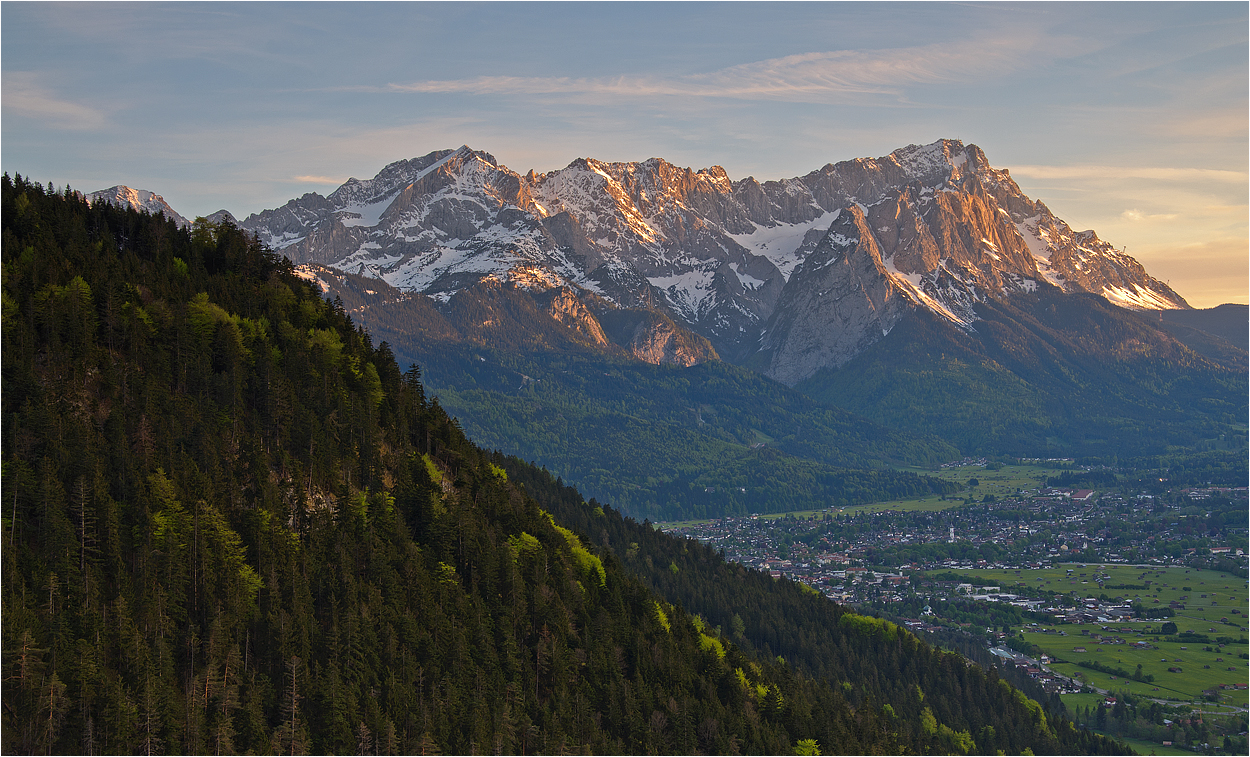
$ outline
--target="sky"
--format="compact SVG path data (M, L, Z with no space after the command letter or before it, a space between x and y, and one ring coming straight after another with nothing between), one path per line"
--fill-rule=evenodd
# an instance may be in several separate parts
M778 179L799 176L838 160L882 156L900 147L948 138L979 145L996 168L1007 168L1023 190L1079 230L1090 229L1136 258L1198 308L1250 300L1250 208L1250 6L1246 3L332 3L28 3L0 3L0 169L88 192L123 184L156 192L187 218L226 208L240 219L311 191L326 195L349 177L370 178L388 163L466 144L520 173L559 169L579 157L626 161L659 157L691 169L722 165L732 178Z

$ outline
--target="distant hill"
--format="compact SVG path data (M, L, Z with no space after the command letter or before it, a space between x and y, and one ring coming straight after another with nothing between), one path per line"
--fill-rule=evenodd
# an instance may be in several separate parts
M743 369L716 361L685 368L599 358L593 355L539 353L530 355L450 346L430 353L424 370L444 409L460 418L467 432L486 447L506 450L555 471L582 490L638 518L666 521L850 505L933 494L953 494L957 487L941 479L896 470L886 463L935 466L958 455L956 448L932 436L888 429L836 408L824 407L797 392Z
M1210 309L1160 310L1161 319L1164 323L1177 324L1201 330L1227 340L1234 346L1244 350L1250 349L1250 306L1242 304L1224 304Z
M1115 456L1156 455L1226 436L1240 445L1246 444L1247 380L1245 353L1226 344L1211 357L1192 350L1159 325L1157 317L1126 311L1092 295L1072 295L1045 288L1031 295L978 304L976 330L968 334L937 317L914 318L840 369L821 372L796 387L808 395L892 427L939 434L967 452L1032 456Z

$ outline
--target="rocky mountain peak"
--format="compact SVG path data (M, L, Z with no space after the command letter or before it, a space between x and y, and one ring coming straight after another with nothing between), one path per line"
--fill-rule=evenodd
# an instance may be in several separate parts
M232 225L236 226L240 225L238 221L227 209L221 209L205 217L205 219L211 223L220 223L227 222Z
M117 185L107 189L88 193L86 197L88 203L105 202L122 207L128 207L140 211L144 211L154 214L161 214L173 221L181 228L186 228L192 225L190 221L173 210L163 197L148 190L136 189L123 185Z
M763 334L760 345L766 375L792 385L823 368L840 366L889 332L900 319L917 306L916 296L899 282L885 262L882 249L870 228L871 222L861 207L853 205L839 212L824 235L804 261L794 271Z

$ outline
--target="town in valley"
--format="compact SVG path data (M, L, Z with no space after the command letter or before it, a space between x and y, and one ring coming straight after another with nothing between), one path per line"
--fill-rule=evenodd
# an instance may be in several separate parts
M864 506L658 525L660 529L714 546L730 560L806 586L834 600L893 621L937 645L957 648L1034 682L1042 693L1058 696L1088 726L1129 739L1141 753L1186 753L1245 745L1247 693L1247 488L1196 483L1175 484L1164 475L1118 477L1103 465L1079 465L1073 460L1014 460L1007 463L967 458L942 465L937 473L966 486L960 495Z

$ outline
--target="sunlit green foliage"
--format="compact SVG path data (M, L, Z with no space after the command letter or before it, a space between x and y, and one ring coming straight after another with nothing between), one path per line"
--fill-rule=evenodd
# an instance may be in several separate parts
M935 649L901 627L880 618L855 614L796 583L726 562L716 550L692 540L674 538L593 500L585 502L577 491L513 458L508 461L510 480L522 483L547 511L640 574L659 595L697 615L696 630L705 638L717 638L727 649L748 648L786 675L815 677L857 708L860 718L885 732L899 732L892 751L947 753L1019 753L1027 748L1050 752L1123 753L1123 747L1081 731L1051 727L1055 720L1066 723L1062 713L1049 715L1019 691L998 679L997 671L973 665L962 655ZM783 709L797 723L809 714L814 701L798 690L775 689L759 661L733 664L735 687L750 696L761 713ZM842 752L836 741L811 732L824 752ZM934 719L931 732L920 727L926 707ZM664 608L657 604L657 621Z

